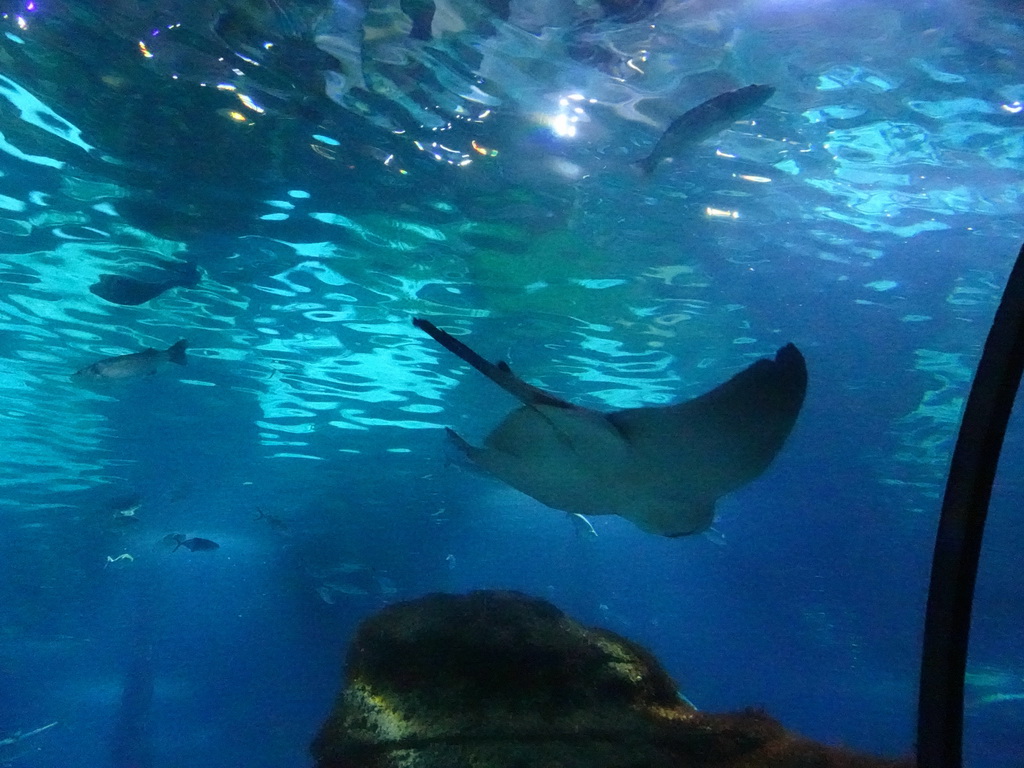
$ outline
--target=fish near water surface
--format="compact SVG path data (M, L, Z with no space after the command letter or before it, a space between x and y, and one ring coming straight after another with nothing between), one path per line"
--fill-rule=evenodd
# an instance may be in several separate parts
M170 265L162 270L165 274L164 279L148 280L128 276L109 274L100 274L98 282L89 287L89 291L109 302L125 306L137 306L150 300L173 288L180 287L196 287L201 277L195 262L190 261L186 263Z
M524 403L487 436L482 447L474 447L449 428L448 435L470 460L511 486L550 507L576 515L617 514L647 532L672 537L701 533L711 528L716 500L758 478L777 456L795 423L806 394L807 372L803 356L792 343L780 348L773 359L760 359L705 395L675 405L626 409L605 413L574 405L523 381L503 361L493 364L429 321L415 318L414 325Z
M181 339L166 350L148 348L140 352L105 358L75 372L71 378L82 381L112 381L133 379L153 375L164 363L172 363L183 366L187 364L186 352L187 340Z
M634 163L646 175L651 174L664 161L673 160L685 150L719 133L736 121L746 116L767 102L776 91L772 86L753 84L736 90L717 95L688 111L671 122L648 156Z

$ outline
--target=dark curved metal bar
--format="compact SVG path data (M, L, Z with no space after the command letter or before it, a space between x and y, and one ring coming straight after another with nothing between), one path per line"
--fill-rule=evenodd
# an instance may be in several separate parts
M984 348L967 403L953 455L937 533L926 612L918 712L917 743L917 768L961 768L962 758L964 681L975 583L987 511L1005 433L1024 369L1024 250L1023 246L1008 280Z

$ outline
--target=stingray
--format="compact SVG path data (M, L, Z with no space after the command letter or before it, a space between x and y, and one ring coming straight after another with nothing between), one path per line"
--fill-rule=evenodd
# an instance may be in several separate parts
M603 412L572 404L520 379L503 360L493 365L457 339L425 320L414 319L414 325L522 402L485 439L482 447L472 446L450 428L447 435L472 462L509 485L551 508L579 515L617 514L649 533L676 537L699 533L711 528L717 499L757 479L774 460L792 430L803 403L808 382L804 357L792 343L781 347L772 359L762 358L707 393L676 405L643 407Z

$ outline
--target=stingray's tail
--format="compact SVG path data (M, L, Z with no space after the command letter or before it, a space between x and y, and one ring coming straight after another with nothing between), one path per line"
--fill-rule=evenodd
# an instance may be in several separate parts
M453 353L527 405L544 405L567 408L574 408L575 406L521 380L514 374L506 363L492 364L459 340L424 319L414 318L412 324L425 332L446 349Z

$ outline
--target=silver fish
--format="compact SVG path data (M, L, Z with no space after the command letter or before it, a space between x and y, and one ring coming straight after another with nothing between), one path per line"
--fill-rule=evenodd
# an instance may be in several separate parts
M105 358L75 372L72 377L79 380L98 381L123 380L144 377L154 374L162 364L169 362L185 366L187 362L186 356L187 340L181 339L166 350L147 348L141 352Z
M647 157L634 163L648 176L664 161L674 159L685 150L717 134L735 122L763 105L775 92L775 88L767 85L754 84L715 96L681 115L670 124Z

